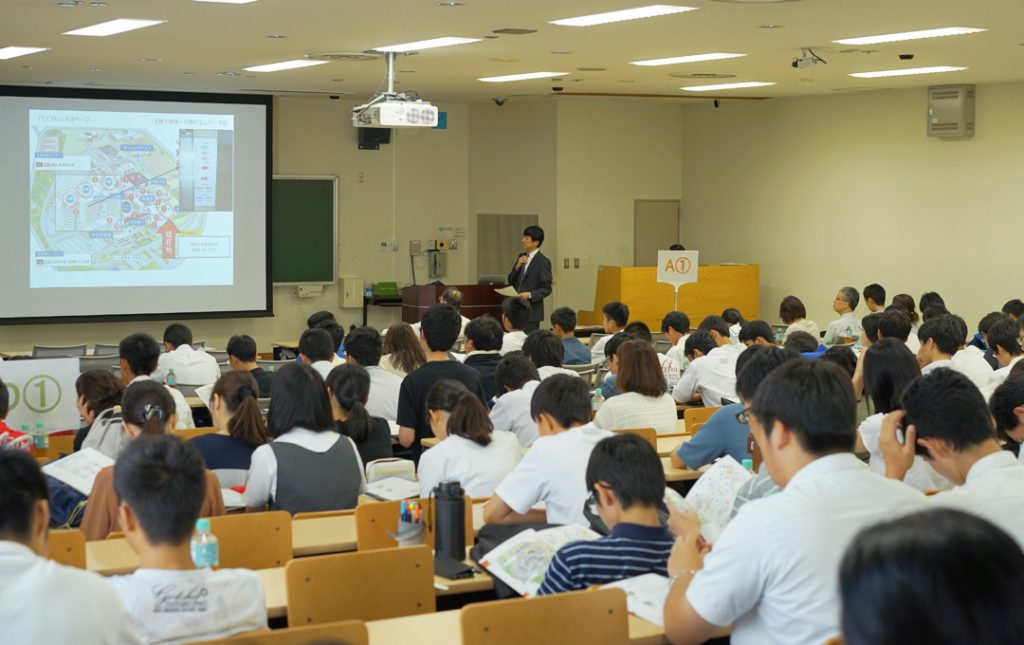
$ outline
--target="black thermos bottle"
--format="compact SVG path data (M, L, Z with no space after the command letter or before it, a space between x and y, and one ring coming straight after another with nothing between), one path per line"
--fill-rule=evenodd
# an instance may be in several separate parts
M464 491L458 481L446 481L441 483L433 489L433 493L435 509L435 552L437 556L446 555L459 563L466 558L465 547L465 508Z

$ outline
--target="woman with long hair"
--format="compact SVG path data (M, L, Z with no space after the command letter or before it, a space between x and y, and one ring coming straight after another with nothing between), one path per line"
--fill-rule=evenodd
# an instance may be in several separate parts
M214 471L219 479L223 489L245 484L253 451L269 441L269 435L257 401L259 393L255 378L249 372L233 370L221 375L215 384L211 395L210 408L216 433L199 436L192 440L193 445L200 451L208 468Z
M621 344L616 351L618 366L617 387L621 394L607 399L594 418L594 425L606 430L644 428L653 427L659 435L676 433L677 421L676 408L672 397L666 394L666 381L655 351L647 342L636 340L629 340Z
M391 428L385 419L371 416L366 409L370 388L370 376L366 369L355 363L347 363L333 368L325 381L336 430L341 434L350 438L355 444L365 467L368 463L377 459L393 457Z
M383 342L384 355L381 359L380 366L397 375L403 377L415 370L426 362L426 355L418 337L409 324L403 322L393 325L388 329Z

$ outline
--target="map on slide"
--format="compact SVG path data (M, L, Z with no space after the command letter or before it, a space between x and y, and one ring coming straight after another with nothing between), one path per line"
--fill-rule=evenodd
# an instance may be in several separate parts
M30 275L32 287L118 286L165 286L187 284L232 284L232 187L233 117L218 115L186 115L32 110L31 117Z

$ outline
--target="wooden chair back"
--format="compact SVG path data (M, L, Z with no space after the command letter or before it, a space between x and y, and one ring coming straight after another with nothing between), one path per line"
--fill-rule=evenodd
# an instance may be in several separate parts
M292 530L292 519L289 513L285 511L266 512L225 515L210 518L211 532L217 537L219 544L219 568L229 568L265 569L285 566L293 558Z
M216 427L205 427L201 428L174 429L174 433L185 441L189 441L194 438L208 434L213 434L217 432Z
M632 428L630 429L615 429L613 432L625 434L633 434L638 436L648 442L655 450L657 452L658 447L657 442L657 431L653 428Z
M194 645L305 645L316 642L342 642L351 645L369 645L369 639L366 625L360 620L349 620L315 625L310 625L271 630L266 629L193 644Z
M344 510L334 510L310 512L303 512L297 513L292 517L293 521L316 518L333 517L344 516L348 515L350 516L355 514L355 509L348 509Z
M434 572L431 550L426 545L293 559L285 568L287 591L287 613L289 626L314 624L357 618L368 621L435 612Z
M684 420L685 434L692 435L697 433L700 429L720 407L694 407L684 409Z
M628 616L625 591L616 588L596 589L529 598L521 598L470 604L462 608L460 618L463 645L518 645L526 642L532 645L560 645L564 643L587 643L591 645L611 645L629 642Z
M356 524L357 550L361 551L397 547L397 542L387 532L396 532L401 503L397 501L373 502L359 504L355 510ZM424 544L433 549L434 543L433 499L428 498L416 498L421 503L426 515L424 538ZM465 497L465 544L470 547L474 542L472 499Z
M61 564L82 569L86 569L85 535L78 529L70 530L50 530L48 536L48 557Z

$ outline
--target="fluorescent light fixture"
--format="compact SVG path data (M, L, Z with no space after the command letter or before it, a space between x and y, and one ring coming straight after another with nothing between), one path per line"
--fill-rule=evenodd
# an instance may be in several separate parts
M424 50L434 48L465 44L470 43L478 42L482 39L472 38L450 37L440 37L437 38L395 45L374 48L375 51L386 52L395 52L397 53Z
M541 71L539 72L534 72L501 76L479 78L479 81L495 83L539 79L564 76L568 73L560 72L553 72Z
M774 82L763 82L751 81L749 82L742 82L704 85L681 87L680 90L699 92L751 88L771 86L777 84Z
M854 45L869 45L912 40L969 34L987 31L984 28L947 27L914 31L844 39L832 41L837 44Z
M666 5L652 5L641 7L550 21L550 24L565 26L583 27L667 15L692 11L697 9L695 7Z
M18 57L31 54L49 50L49 48L39 47L30 47L9 46L0 48L0 60L7 60Z
M852 73L848 76L859 78L873 78L894 77L914 75L961 71L967 69L966 67L950 66L933 66L931 67L925 67L901 69L887 70L868 72Z
M272 72L298 68L302 68L324 64L330 61L319 60L298 59L274 63L254 66L243 68L245 71L256 72Z
M727 53L708 53L685 56L637 61L635 61L630 64L641 66L658 66L699 62L722 60L736 58L745 56L745 54Z
M104 37L117 34L165 23L167 21L161 20L129 19L121 18L62 33L65 35L72 35L83 36Z

